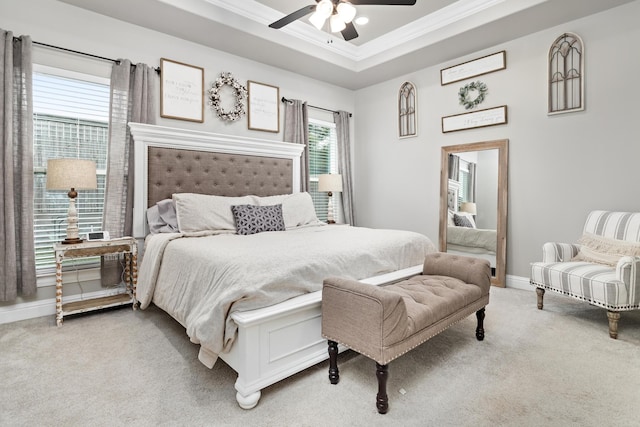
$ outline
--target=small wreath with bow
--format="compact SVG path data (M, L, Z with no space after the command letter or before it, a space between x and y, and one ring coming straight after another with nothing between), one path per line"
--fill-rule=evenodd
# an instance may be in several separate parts
M459 90L458 95L460 105L464 106L467 111L474 108L484 101L485 98L488 91L486 84L480 81L475 81L477 82L472 82L464 86ZM478 95L474 99L470 99L469 94L472 91L477 91Z
M212 83L211 87L208 91L209 95L209 105L213 108L220 119L227 121L236 121L246 114L244 100L247 96L247 89L234 78L230 72L222 72L218 78ZM226 111L221 107L220 92L221 88L226 85L229 86L234 90L236 100L234 110Z

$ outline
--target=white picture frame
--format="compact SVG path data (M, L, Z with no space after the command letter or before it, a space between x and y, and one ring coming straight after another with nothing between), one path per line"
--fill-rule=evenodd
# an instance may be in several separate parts
M261 131L278 133L280 120L279 113L279 87L253 81L247 81L248 97L248 129Z
M467 79L499 70L506 69L506 51L502 51L472 60L450 67L441 70L441 85L445 85Z
M464 113L442 117L442 133L446 133L468 129L493 126L507 123L507 105L491 108Z
M165 58L161 58L160 62L161 66L160 107L160 117L167 118L204 123L204 68L183 63Z

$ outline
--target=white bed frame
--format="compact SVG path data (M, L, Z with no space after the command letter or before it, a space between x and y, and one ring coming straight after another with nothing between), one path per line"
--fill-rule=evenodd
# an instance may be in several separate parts
M321 336L321 291L307 294L267 307L249 311L233 313L231 317L238 324L238 334L230 352L218 356L239 374L235 384L237 402L243 409L251 409L258 404L262 389L328 358L327 343ZM151 146L289 159L293 159L292 178L294 193L300 190L300 169L299 160L304 146L299 144L224 135L181 129L130 123L131 133L135 141L135 154L134 237L143 240L147 233L146 215L147 187L147 152ZM392 283L420 273L423 265L419 265L362 281L374 285Z

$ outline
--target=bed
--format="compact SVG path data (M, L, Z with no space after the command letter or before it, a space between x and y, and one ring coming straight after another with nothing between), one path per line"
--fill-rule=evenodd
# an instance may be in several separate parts
M310 195L299 192L301 145L132 123L130 127L135 144L134 236L145 243L136 296L142 308L154 303L182 324L191 340L200 346L199 360L209 368L220 358L239 374L235 384L237 402L244 409L253 408L259 401L262 389L327 358L326 342L320 335L322 278L332 275L343 275L375 285L395 282L420 273L425 254L436 250L430 239L417 233L394 230L373 230L357 227L321 224L309 210ZM238 235L242 221L255 215L253 211L246 217L231 216L231 226L227 207L242 205L268 210L281 206L283 223L274 231ZM148 235L147 210L168 199L173 199L180 225L178 231ZM277 251L277 247L287 247L288 251Z

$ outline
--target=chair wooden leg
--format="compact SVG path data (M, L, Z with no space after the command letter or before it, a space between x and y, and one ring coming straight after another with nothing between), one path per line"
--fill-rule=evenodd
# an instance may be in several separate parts
M378 381L378 391L376 399L376 406L379 414L386 414L388 411L388 397L386 387L388 376L388 365L381 365L376 362L376 374Z
M537 300L537 308L541 310L543 309L543 299L545 291L545 289L541 288L536 288Z
M484 339L484 335L483 322L485 315L485 308L482 308L476 312L477 321L476 336L477 340L481 341Z
M339 371L337 365L338 346L337 342L328 339L329 366L329 379L331 384L338 384L339 380Z
M609 336L613 339L617 339L618 333L618 322L620 318L620 314L619 312L607 311L607 315L609 323Z

